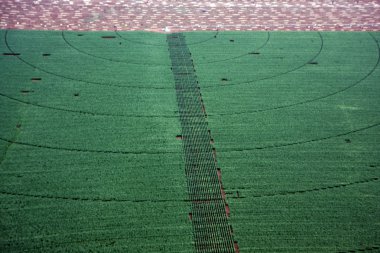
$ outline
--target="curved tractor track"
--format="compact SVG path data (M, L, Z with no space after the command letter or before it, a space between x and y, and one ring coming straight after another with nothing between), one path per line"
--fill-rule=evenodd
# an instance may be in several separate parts
M339 252L377 251L378 247L370 235L363 239L368 247L353 240L360 235L348 233L358 224L339 223L347 217L361 218L358 208L366 215L359 233L369 233L379 227L370 219L378 209L373 204L379 184L378 163L379 110L376 95L380 91L375 79L379 76L380 52L378 34L374 32L353 37L347 50L358 58L324 68L321 63L314 81L318 81L320 91L306 99L297 97L298 85L289 86L296 99L287 102L275 88L269 98L275 98L275 103L264 97L242 96L250 89L274 86L284 78L298 78L294 83L305 81L297 75L317 65L317 61L332 54L337 62L345 53L335 53L331 35L321 31L284 37L268 31L239 45L239 41L222 37L229 33L219 29L195 35L190 32L168 34L166 43L153 43L146 38L158 39L155 34L123 33L113 28L112 40L99 38L104 46L85 47L76 41L87 36L70 37L63 29L56 40L69 56L61 61L70 67L59 72L49 69L47 62L35 57L42 47L38 39L32 42L39 46L27 51L22 43L19 31L4 31L2 63L9 65L0 86L0 110L5 122L0 128L0 162L2 182L0 195L4 202L4 213L15 215L21 224L34 221L24 217L37 219L43 229L35 233L44 240L58 231L40 220L38 210L45 202L63 208L71 218L78 210L89 222L74 220L75 224L67 219L67 234L94 229L89 224L101 224L97 236L113 238L114 243L80 246L90 250L92 246L113 251L125 249L126 242L116 243L118 233L132 234L128 246L133 252L178 252L183 248L183 252L274 252L277 246L263 243L272 238L291 251L295 249L284 231L292 231L296 225L305 230L304 235L298 242L302 248L312 244L318 250L326 246ZM42 248L49 252L47 244L37 242L27 234L21 235L29 245L15 239L19 232L13 226L4 225L4 231L10 235L4 247L10 251ZM311 233L330 222L330 237L337 227L336 245L321 245ZM113 54L119 53L112 42L126 50L135 47L141 48L141 58L131 59L124 55L113 58L104 56L97 50L107 50ZM61 98L51 90L70 91L74 88L93 95ZM109 68L114 81L106 82L95 71L85 76L80 73L96 69ZM255 69L262 55L266 56L268 69L262 73ZM51 240L58 245L65 245L74 239L67 235ZM237 50L225 57L218 55L224 50L213 45ZM225 99L227 89L242 100ZM249 100L261 100L264 107L255 108ZM153 231L136 229L136 224L146 227L159 227ZM366 47L373 55L361 56L361 47ZM157 75L145 77L148 71L158 68ZM226 76L220 86L215 82L222 73ZM321 214L326 220L314 222L314 216ZM229 65L239 66L236 73L230 73ZM225 108L218 108L217 98L222 98ZM60 222L45 213L47 222ZM241 79L229 82L228 77L234 74ZM274 50L284 46L286 55ZM132 78L117 80L118 74ZM302 50L293 46L304 42ZM279 57L289 57L286 65ZM93 62L94 66L85 66L82 62ZM282 182L278 177L285 177L290 182ZM322 199L332 207L322 206ZM335 82L345 84L334 88ZM302 125L304 119L308 119L307 126ZM266 237L259 237L265 229ZM313 221L307 224L305 216ZM99 220L99 214L107 213ZM122 96L107 96L114 93ZM115 105L123 108L116 111Z

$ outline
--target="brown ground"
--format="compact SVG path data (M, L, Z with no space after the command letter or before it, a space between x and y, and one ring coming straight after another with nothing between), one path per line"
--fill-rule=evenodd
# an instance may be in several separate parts
M240 0L177 1L171 0L164 1L158 0L134 0L130 1L114 0L0 0L0 29L28 29L51 30L115 30L144 30L161 32L193 30L330 30L360 31L365 30L380 31L380 0L321 0L317 1L309 0L256 1Z

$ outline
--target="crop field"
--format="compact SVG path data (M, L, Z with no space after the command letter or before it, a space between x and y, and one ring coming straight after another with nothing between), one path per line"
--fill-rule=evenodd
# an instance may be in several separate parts
M253 32L221 31L187 32L172 35L146 32L97 32L0 30L0 252L227 252L231 253L274 252L290 253L351 252L380 252L380 32ZM224 217L212 219L213 212ZM204 173L197 179L195 173Z

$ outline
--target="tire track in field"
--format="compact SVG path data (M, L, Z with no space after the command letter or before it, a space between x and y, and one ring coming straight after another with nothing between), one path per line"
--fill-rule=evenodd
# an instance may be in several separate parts
M67 39L64 34L64 31L61 31L61 36L64 41L68 46L77 51L80 53L96 58L113 62L137 65L148 66L166 66L170 67L171 65L170 64L164 65L166 64L162 64L146 63L147 64L141 63L131 62L113 59L108 58L99 56L94 54L92 54L80 49L67 40ZM198 65L204 65L212 63L223 62L233 60L244 57L250 55L251 51L240 55L225 59L212 61L198 63ZM265 42L257 48L253 50L253 52L257 51L265 47L269 41L270 39L270 34L271 33L267 32L267 38Z
M269 43L270 39L270 32L267 32L267 37L264 43L257 48L250 52L236 56L231 58L219 60L210 61L204 62L200 62L196 64L199 65L205 65L213 63L226 62L232 60L233 60L247 56L251 55L251 53L256 52L264 48Z
M67 40L64 34L64 33L63 29L61 32L61 36L64 41L69 47L82 54L95 58L112 62L127 64L143 66L165 66L170 67L170 64L164 64L146 63L139 63L135 62L125 61L114 59L104 57L89 53L75 46L70 42Z
M173 151L146 151L142 152L130 151L123 151L101 150L81 149L75 148L71 148L57 147L39 144L27 143L26 142L14 141L1 137L0 136L0 140L10 143L15 144L26 146L56 150L68 151L79 152L98 153L121 154L125 155L126 154L134 154L138 155L149 154L153 155L158 154L177 154L181 152ZM296 145L300 145L308 143L316 142L340 137L354 133L364 131L368 129L376 127L380 125L380 122L374 124L347 132L325 137L308 140L288 143L280 144L249 148L241 149L223 149L221 148L219 152L240 152L256 150L261 150L274 148L278 148ZM202 154L202 152L198 152L198 154Z
M94 112L83 110L78 110L48 106L42 105L35 103L24 101L2 93L0 93L0 96L28 105L54 110L61 111L69 112L95 116L119 117L124 117L147 118L175 118L180 117L177 115L142 115L120 114L104 113ZM265 42L259 47L255 49L254 50L254 51L258 51L266 46L270 39L270 34L271 33L267 32L267 38ZM221 60L226 61L242 57L250 54L246 52L246 54L234 57L235 58ZM63 38L69 46L71 46L64 36L64 32L62 30L62 36ZM79 50L73 47L74 49L79 51ZM84 54L88 54L87 53L83 51ZM107 58L102 58L105 59L110 60ZM204 64L206 63L202 63L200 64Z
M376 182L380 179L377 177L374 177L366 179L351 182L347 183L338 184L327 186L316 188L301 190L291 191L287 191L270 193L253 195L246 196L232 197L230 198L237 198L235 199L244 198L259 198L268 197L285 196L301 194L312 193L328 190L337 189L342 189L349 186L352 186L360 184L364 184L374 182Z
M0 96L29 106L33 106L52 110L67 112L71 113L75 113L93 116L117 117L138 118L177 118L180 116L176 115L149 115L137 114L139 115L133 114L120 114L106 113L94 112L83 110L78 110L48 106L30 102L15 98L2 93L0 93Z
M0 168L1 166L7 157L8 152L12 145L14 141L16 141L20 133L20 129L17 129L16 132L12 138L11 142L7 142L7 143L0 157Z
M352 85L335 92L316 98L299 102L292 104L279 106L271 108L266 109L262 109L251 111L240 112L232 113L223 113L211 114L208 116L223 115L237 115L250 113L254 113L268 111L282 109L304 104L313 102L335 95L345 91L357 85L363 81L371 75L379 64L380 58L380 51L378 46L377 46L379 53L378 59L376 64L372 70L364 77ZM148 118L162 117L163 118L174 118L179 116L161 115L131 115L115 114L94 112L88 111L78 110L74 110L41 105L29 102L14 98L5 94L0 93L0 97L1 96L29 105L55 110L70 112L83 114L103 116L127 117ZM268 37L265 43L260 47L256 51L263 47L268 43L270 37L268 31ZM371 37L375 40L376 44L379 45L376 39L373 35L369 33ZM62 34L63 36L63 30Z
M257 79L240 82L237 83L225 84L221 86L202 86L202 89L207 89L227 87L247 84L256 83L260 81L268 80L282 76L291 73L300 69L304 67L311 62L312 62L320 55L322 51L324 46L324 42L323 37L320 32L316 32L319 36L320 40L320 47L317 53L310 59L306 62L294 68L281 73L276 74L268 77L265 77Z
M172 151L139 151L141 152L135 151L105 150L86 149L74 148L70 148L51 146L47 145L30 143L10 140L2 137L0 137L0 141L1 140L8 143L31 147L47 149L65 151L79 152L88 153L99 153L108 154L129 155L150 155L171 154L179 154L182 152Z
M374 244L371 246L367 246L365 247L363 246L360 248L353 249L341 251L337 251L337 253L348 253L363 252L374 251L379 252L380 246L380 244Z
M100 82L88 81L71 77L60 74L55 73L41 68L27 61L18 55L15 55L18 59L27 65L31 67L47 74L55 76L61 78L73 81L76 81L88 84L104 86L110 87L129 88L143 89L164 90L162 89L168 90L172 90L172 88L170 87L159 86L155 87L151 86L147 87L142 86L130 85L125 85L114 83L104 83ZM7 48L12 54L16 54L14 50L9 46L8 39L8 30L6 30L4 37L5 44Z
M147 86L125 85L114 83L104 83L100 82L88 81L67 76L60 74L55 73L41 68L27 61L18 55L15 55L18 59L34 69L38 69L42 72L61 78L93 85L98 85L110 87L131 88L142 89L165 90L172 90L172 87L160 86L155 87L151 86ZM314 60L321 53L323 46L323 39L320 33L318 33L320 37L321 41L321 45L320 49L315 56L311 59L299 66L295 68L282 73L276 75L255 80L248 82L257 82L262 80L266 80L290 73L299 69L307 65L309 62ZM4 36L4 40L7 48L11 53L16 54L10 46L8 42L8 31L7 29ZM212 86L207 86L203 88L219 88ZM237 83L240 84L245 84L243 83ZM224 85L223 87L228 85ZM229 84L234 85L236 84Z
M39 194L19 193L15 192L5 191L0 191L0 194L21 197L26 197L44 199L64 200L77 201L102 202L123 202L144 203L149 202L154 203L175 202L182 201L184 200L168 199L160 199L156 200L152 199L143 199L135 200L118 198L108 197L109 198L101 197L89 197L61 196L47 195Z
M346 132L324 137L306 140L280 144L276 144L259 147L246 148L240 149L220 149L220 152L240 152L257 150L261 150L275 148L287 147L289 146L300 145L309 143L322 141L340 137L345 136L350 134L364 131L373 128L380 126L380 122L378 122L371 125Z
M109 197L94 197L72 196L60 196L50 195L36 194L22 193L0 190L0 194L13 196L34 198L49 199L61 200L80 201L105 202L132 202L136 203L153 202L151 203L160 202L190 202L193 200L179 199L158 199L154 200L150 199L137 199L137 200ZM293 191L289 191L270 193L255 195L244 196L234 197L228 197L234 199L257 198L269 197L284 196L300 194L310 193L323 191L337 189L343 189L349 186L374 182L378 181L380 179L378 177L375 177L367 179L346 183L333 185L317 188ZM209 201L206 199L201 199L198 201ZM227 196L229 193L227 190L226 192Z
M368 73L363 77L354 83L346 87L331 93L311 99L297 102L292 104L278 106L270 108L264 109L260 109L247 111L230 113L219 113L209 114L209 116L213 116L234 115L238 115L255 113L269 111L282 109L289 108L295 106L302 105L314 102L330 97L337 95L346 91L360 84L361 83L373 74L379 65L380 61L380 51L379 44L376 38L370 33L368 33L372 38L375 41L378 54L377 62L376 63Z

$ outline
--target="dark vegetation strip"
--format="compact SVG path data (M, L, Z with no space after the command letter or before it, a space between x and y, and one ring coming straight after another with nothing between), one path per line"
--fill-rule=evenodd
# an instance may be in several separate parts
M9 53L5 52L7 53L3 53L3 55L8 56L18 56L21 54L19 53Z
M245 114L262 112L267 111L282 109L291 107L301 105L318 101L344 92L358 85L372 75L378 67L380 62L380 50L378 42L376 38L370 33L369 34L375 42L378 53L378 57L376 63L366 75L357 81L350 85L346 87L331 93L322 96L307 100L301 101L291 104L278 106L270 108L246 111L242 111L233 113L217 113L211 114L208 116L225 115L238 115Z
M101 150L81 149L73 148L57 147L39 144L28 143L24 142L10 140L2 137L0 137L0 140L13 144L15 144L39 148L43 148L57 150L68 151L81 152L98 153L121 154L158 154L179 153L174 151L146 151L142 152L130 151L123 151ZM380 122L369 126L343 133L331 136L321 138L302 141L289 143L272 145L260 147L247 148L243 149L223 149L219 152L241 152L246 151L268 149L273 148L277 148L289 146L298 145L320 141L326 140L334 138L340 137L354 133L363 131L380 125ZM203 148L199 149L193 150L193 155L204 156L208 154L208 150ZM189 122L196 120L196 117L192 116L188 116L188 114L183 114L179 116L186 117Z
M137 203L150 202L187 202L208 203L211 201L218 201L222 200L221 198L215 199L197 199L193 200L187 199L135 199L135 200L119 198L111 197L94 197L72 196L63 196L47 195L39 194L21 193L1 190L0 194L12 196L36 198L61 200L78 201L107 202L133 202ZM338 189L343 189L350 186L378 181L379 179L378 177L370 178L352 182L327 186L316 188L303 190L291 191L286 191L273 193L269 193L256 195L242 196L239 192L239 196L232 196L229 198L237 198L241 199L248 198L254 198L271 197L293 195L298 194L313 193L327 190ZM227 196L234 193L226 191Z
M123 240L126 245L132 241L137 239L155 241L162 240L162 234L149 235L145 234L141 235L140 233L126 234L119 233L119 236L106 237L96 238L95 236L84 239L84 237L65 237L65 239L61 241L47 241L47 239L44 239L44 243L33 244L33 252L55 252L59 250L51 250L62 246L72 248L72 247L83 248L83 245L87 245L93 243L100 244L108 249L106 250L100 250L97 252L131 252L124 248L119 249L120 246L116 246L120 244ZM169 234L165 233L166 236L173 238L182 238L185 236L182 234ZM18 238L17 239L7 240L7 245L9 248L13 242L17 242L22 239ZM71 250L66 249L66 251L58 251L61 252L77 252L78 250L69 251ZM112 227L105 230L112 230ZM92 250L88 250L88 252L93 252ZM118 247L115 249L113 248L114 246ZM63 237L64 234L60 235ZM6 245L4 242L3 245Z
M67 45L80 53L96 58L113 62L129 64L135 65L158 66L167 66L169 65L150 63L139 63L135 62L125 61L114 59L112 59L92 54L80 49L67 40L66 36L65 35L63 30L61 33L62 38ZM251 52L245 53L240 55L225 59L198 63L198 65L203 65L207 64L220 62L224 62L240 58L247 56L251 54L258 54L257 51L265 47L269 41L270 37L270 34L271 33L267 32L267 38L265 42L259 47L255 49Z
M376 123L368 126L357 129L342 133L325 137L317 138L308 140L292 142L291 143L277 144L259 147L246 148L238 149L223 149L219 151L223 152L239 152L255 150L261 150L265 149L278 148L290 146L299 145L315 142L336 138L344 136L358 132L364 131L372 128L380 126L380 122Z
M133 114L121 114L107 113L95 112L80 110L76 110L65 108L61 108L43 105L38 104L12 97L2 93L0 93L0 96L4 97L11 100L27 105L32 106L54 110L67 112L83 114L93 116L99 116L118 117L139 118L178 118L178 115L153 115Z
M120 114L106 113L94 112L82 110L76 110L65 108L61 108L43 105L26 101L21 100L2 93L0 93L0 96L28 105L36 106L37 107L55 110L75 113L91 115L92 116L102 116L119 117L123 117L146 118L177 118L177 115L146 115ZM106 60L114 61L114 60L93 55L79 49L70 43L66 38L63 30L61 34L64 41L71 47L81 53ZM269 41L270 37L270 33L268 31L266 42L258 48L254 50L257 51L261 49L266 46ZM249 53L243 55L234 57L226 60L221 60L224 61L239 58L243 56L249 55ZM19 55L21 54L3 53L9 55ZM51 55L49 54L42 54L45 55Z
M17 131L13 137L11 141L12 142L7 142L3 151L0 157L0 167L2 164L5 160L7 156L9 150L14 141L16 141L17 138L19 134L19 130L17 130Z
M173 89L169 87L157 86L159 87L147 86L125 85L114 83L107 83L97 82L79 79L52 72L41 68L29 62L22 58L18 55L15 56L24 63L34 69L37 69L43 72L57 77L80 82L93 85L98 85L111 87L130 88L143 89L166 90ZM311 61L318 57L322 50L323 46L323 41L322 34L318 33L321 39L321 47L318 53L314 57L303 64L295 68L285 72L276 75L263 78L255 80L243 82L242 83L230 84L223 85L222 88L230 85L234 85L250 83L274 78L290 73L299 69L307 65ZM4 39L6 46L11 53L15 53L8 43L8 30L5 31ZM202 88L218 88L213 86L205 86Z
M114 39L117 37L115 36L103 35L105 36L101 36L101 38L106 39Z
M253 198L272 197L283 196L300 194L311 193L334 189L342 189L346 187L351 186L373 182L375 182L379 180L379 178L377 177L372 177L374 178L370 178L356 181L352 182L338 184L332 185L316 188L308 189L293 191L287 191L270 193L260 194L245 196L241 196L241 194L238 195L240 196L234 196L230 198Z
M235 244L232 233L231 227L228 223L228 216L226 200L222 193L222 186L219 177L213 149L211 145L211 138L206 119L206 113L191 56L191 53L187 47L184 35L180 33L167 35L167 41L169 48L170 56L172 63L172 70L175 81L176 93L182 131L182 137L185 162L185 168L189 197L191 204L191 212L188 217L192 220L193 228L193 232L196 252L203 253L220 252L231 253L235 253Z
M75 46L70 42L69 42L65 36L64 31L62 31L61 34L62 38L67 45L78 52L82 54L84 54L88 56L104 60L113 62L129 64L133 65L152 66L170 66L168 65L152 63L141 63L126 61L108 58L104 57L89 53L83 50L82 50Z
M79 152L98 153L121 154L153 154L173 154L179 152L171 151L144 151L139 152L133 151L122 151L100 150L81 149L73 148L57 147L39 144L27 143L26 142L14 141L1 137L0 136L0 140L10 143L15 144L39 148L43 148L57 150ZM243 149L223 149L219 152L242 152L246 151L268 149L273 148L277 148L289 146L298 145L331 139L344 136L350 134L363 131L380 125L380 122L375 124L365 127L347 132L331 136L315 139L290 143L272 145L260 147L247 148ZM207 156L208 150L203 148L192 150L192 154L199 156ZM186 117L189 122L196 120L196 117L192 116L188 116L188 114L183 114L182 117Z
M129 155L129 154L136 155L143 155L145 154L150 155L171 154L176 154L179 152L173 151L139 151L141 152L135 151L122 151L104 150L82 149L76 148L56 147L47 145L39 144L28 143L19 141L14 141L4 138L0 137L0 140L13 144L21 145L26 146L38 148L42 148L55 150L66 151L78 152L93 153L114 154Z
M75 78L52 72L41 68L27 61L18 55L16 55L17 58L24 63L34 69L38 69L40 71L50 75L69 80L76 81L88 84L94 85L98 85L112 87L128 88L145 89L163 90L164 89L173 89L170 87L166 87L160 86L162 87L145 86L129 85L125 85L114 83L107 82L107 83L98 82L82 80L82 79ZM8 29L5 33L4 38L5 44L7 48L11 53L15 53L8 43Z
M203 89L217 88L224 87L240 85L255 83L260 81L267 80L275 78L291 73L300 69L308 65L309 63L314 61L321 53L323 49L324 45L324 41L322 36L320 32L318 32L319 37L320 41L320 47L317 53L310 59L304 63L292 69L270 76L257 79L251 80L235 83L225 84L226 85L215 87L217 86L202 86Z
M379 252L380 250L380 244L375 244L371 246L363 246L360 248L352 249L341 251L337 251L337 253L348 253L365 252L372 252L370 251Z
M64 200L79 201L103 202L130 202L139 203L150 202L154 203L161 202L175 202L182 201L184 200L166 199L156 199L158 200L150 199L138 199L134 200L128 199L115 198L111 197L107 198L101 197L92 197L60 196L38 194L19 193L6 191L0 191L0 194L13 196L28 197L46 199Z
M260 54L258 51L264 48L268 43L270 39L270 32L267 32L267 36L266 40L262 45L250 52L235 56L230 58L218 60L204 62L200 62L196 64L199 65L204 65L213 63L226 62L232 60L238 59L243 57L251 55L255 55Z
M298 102L291 104L278 106L270 108L246 111L243 111L231 113L217 113L209 114L208 116L235 115L264 112L267 111L283 109L291 107L305 104L314 102L336 95L356 86L366 79L371 76L378 66L380 61L380 50L378 46L378 42L374 36L370 33L369 33L372 38L375 42L377 46L378 52L378 58L376 63L367 75L362 78L353 84L337 91L332 93L327 94L319 97L308 100ZM63 108L52 107L24 101L10 96L5 94L0 93L0 96L26 104L35 106L45 108L62 111L99 116L125 117L148 118L175 118L179 116L161 115L127 115L121 114L103 113L95 112L80 110L75 110ZM256 51L266 46L269 41L270 37L270 33L268 31L267 41L266 39L265 43L255 50ZM62 30L62 36L66 43L77 50L74 46L67 41ZM21 54L3 53L9 55L19 55ZM238 56L230 59L235 59L241 56ZM225 59L221 61L226 61ZM199 64L204 64L203 62ZM244 54L243 56L248 54Z

